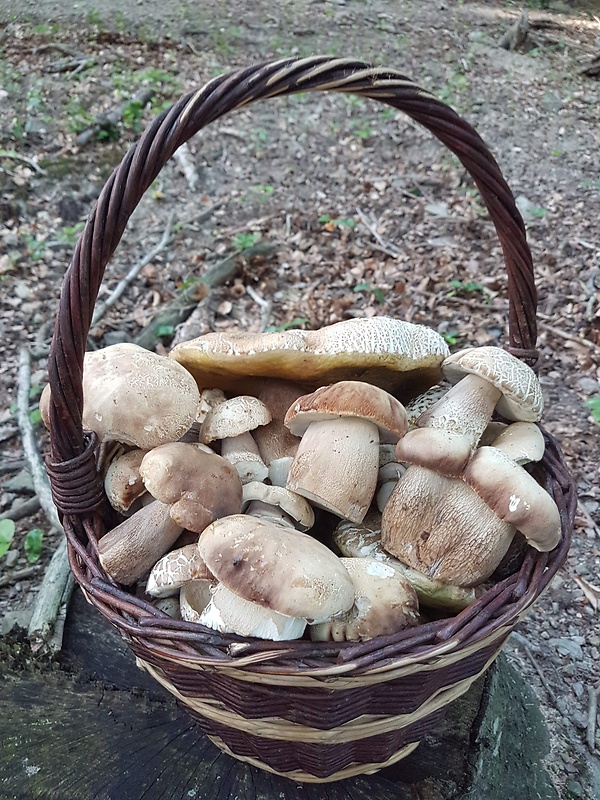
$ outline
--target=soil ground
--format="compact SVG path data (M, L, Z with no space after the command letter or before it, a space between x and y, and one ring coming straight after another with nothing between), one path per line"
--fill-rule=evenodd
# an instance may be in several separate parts
M385 2L247 2L189 4L84 0L69 7L51 0L3 0L0 10L0 151L19 154L33 163L0 155L0 332L5 349L0 378L4 401L0 416L3 477L0 511L32 493L27 477L16 471L22 454L14 416L18 346L29 343L35 351L31 410L46 379L44 352L64 270L89 208L113 168L142 129L163 106L224 70L269 58L320 53L353 56L396 67L458 110L474 125L494 152L526 218L539 295L541 377L546 396L545 427L559 438L579 486L580 502L572 550L566 565L512 638L508 653L536 689L552 735L551 768L562 798L600 797L600 763L587 744L588 689L597 685L600 642L598 603L592 588L600 584L600 489L598 461L600 428L593 412L600 398L600 81L580 74L600 49L598 4L534 3L531 35L518 53L498 49L497 41L521 10L512 3ZM175 161L165 168L136 211L108 271L100 299L157 243L173 213L172 241L145 268L123 298L92 331L91 344L97 347L140 334L158 309L175 298L214 261L259 240L277 245L274 257L239 261L238 277L211 293L203 314L179 336L233 328L255 329L292 324L314 328L350 317L388 314L435 327L455 349L471 344L502 344L506 335L506 277L493 226L460 163L405 116L357 98L317 95L264 103L231 115L189 143L198 183L193 191ZM0 610L23 621L57 539L40 515L20 520L10 553L1 560ZM84 146L76 138L100 113L126 103L123 119ZM22 543L28 531L44 529L42 556L29 577L17 577L28 565ZM144 87L154 92L146 108L128 102ZM169 347L175 332L165 327L156 347Z

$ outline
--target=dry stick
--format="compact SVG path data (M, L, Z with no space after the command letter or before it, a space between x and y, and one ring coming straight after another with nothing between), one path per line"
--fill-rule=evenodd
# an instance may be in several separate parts
M29 414L29 397L31 374L31 358L28 349L24 347L19 351L19 370L17 404L17 419L20 430L24 452L35 491L45 514L52 526L64 534L52 497L49 481L41 460ZM70 571L67 556L65 535L56 550L46 571L37 596L31 621L28 630L28 634L33 651L47 648L49 638L52 633L62 600Z
M31 566L17 570L8 575L0 577L0 588L8 586L19 581L19 580L29 578L35 575L39 570L39 568L35 566Z
M142 109L147 104L152 97L154 93L152 89L146 88L135 95L115 108L99 115L93 123L76 137L76 142L79 146L83 146L87 144L102 130L113 127L119 122L128 108L133 104L139 105Z
M368 218L361 208L357 208L356 212L361 222L376 240L381 250L386 253L394 257L397 257L401 255L401 250L391 243L383 239L383 238L379 233L374 225L370 222Z
M192 155L186 142L175 151L174 157L189 186L192 191L195 191L199 178L196 168L193 162Z
M35 161L14 151L0 150L0 159L5 159L16 160L24 163L32 167L37 173L41 175L45 175L46 173Z
M25 466L25 462L21 459L11 462L0 463L0 474L4 474L19 471Z
M272 309L272 302L264 298L255 291L249 284L246 288L248 295L261 307L261 321L260 332L264 332L269 323Z
M40 507L40 502L37 496L21 503L0 514L0 520L5 519L9 519L16 521L27 517L37 512Z
M574 342L582 346L600 353L600 346L588 339L579 337L573 334L570 334L556 327L542 321L538 321L539 328L547 331L565 340Z
M598 711L598 697L600 693L600 682L595 687L591 686L588 686L588 716L586 734L586 742L591 752L595 752L596 748L595 744L597 715Z
M528 10L524 8L519 18L505 33L499 41L499 47L504 49L514 51L526 41L529 29L529 23Z
M115 288L105 301L96 306L92 320L92 326L96 325L109 309L117 303L127 288L135 279L143 268L153 260L168 244L170 240L174 216L174 212L171 211L168 218L166 227L160 240L155 247L146 254L125 276Z

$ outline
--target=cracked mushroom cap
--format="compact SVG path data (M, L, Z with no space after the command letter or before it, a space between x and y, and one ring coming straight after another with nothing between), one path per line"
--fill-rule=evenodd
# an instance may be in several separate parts
M448 346L438 333L426 327L386 317L374 317L342 321L315 331L292 329L281 332L254 334L239 332L210 333L189 342L179 344L170 352L170 357L185 366L195 377L200 387L211 387L258 392L264 382L259 378L281 378L296 382L300 375L303 384L314 387L349 379L365 381L393 391L406 386L414 394L440 380L440 363L449 353Z
M404 435L407 429L407 419L404 407L399 401L383 389L360 381L341 381L334 384L322 387L310 394L301 397L290 407L283 422L294 435L303 436L310 424L343 418L357 418L366 420L375 424L383 435L391 434L396 440Z
M191 426L196 416L200 392L191 374L171 359L146 350L132 343L121 343L85 354L83 374L83 429L95 431L101 441L117 441L147 450L180 438ZM40 410L47 428L49 424L49 401L50 389L46 386L40 403Z
M146 592L151 596L161 598L176 594L179 589L187 582L195 580L213 580L212 575L198 553L197 541L171 552L162 557L153 567L149 576L146 587Z
M531 368L522 361L501 348L486 346L467 348L446 358L442 366L444 376L452 383L458 383L466 374L473 374L491 383L502 393L496 407L499 413L508 419L535 422L541 418L543 410L543 400L541 387L537 377Z
M215 577L231 591L243 598L287 616L312 620L322 620L349 609L354 601L354 589L349 574L340 561L326 546L304 533L272 525L252 516L234 515L213 522L201 535L198 544L200 554Z
M403 576L391 566L372 558L342 558L341 560L351 577L355 591L355 600L351 609L345 613L325 622L310 626L311 639L315 641L363 641L384 635L390 635L406 628L417 625L419 621L418 602L415 590Z
M199 533L215 519L240 512L242 505L242 485L237 472L227 461L214 453L206 451L205 446L179 442L173 442L156 448L146 454L140 466L140 473L147 489L156 499L171 506L171 516L182 528Z
M207 444L213 441L236 437L253 430L260 426L267 425L271 420L271 415L265 404L253 396L240 395L218 404L208 412L202 425L201 434L201 442Z

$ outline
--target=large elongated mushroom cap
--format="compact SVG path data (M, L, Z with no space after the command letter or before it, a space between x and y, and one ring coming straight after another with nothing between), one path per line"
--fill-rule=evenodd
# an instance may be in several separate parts
M83 374L83 427L96 433L101 441L117 441L147 450L165 443L179 439L191 426L196 416L199 398L198 386L189 372L171 359L146 350L132 343L121 343L85 354ZM45 424L49 424L48 416L49 386L39 404Z
M474 374L493 384L503 394L496 405L499 413L509 419L535 422L541 418L543 410L543 397L539 380L531 368L522 361L501 348L486 346L467 348L446 358L442 366L444 375L451 383L457 383L467 374Z
M341 381L334 384L322 387L310 394L298 398L288 411L283 422L295 436L302 436L311 423L348 417L364 419L374 423L382 433L391 433L394 438L401 438L407 430L407 419L404 407L399 401L383 389L358 381Z
M178 345L171 351L170 356L190 370L201 387L212 386L235 390L253 384L252 392L259 391L262 383L254 378L281 378L297 382L300 375L302 384L313 387L348 379L362 380L392 390L409 385L414 393L435 383L440 378L440 364L449 353L448 346L438 333L426 327L386 317L374 317L342 321L316 331L289 330L256 335L239 332L212 333Z
M239 596L288 616L322 620L349 609L354 601L354 589L350 577L338 558L324 545L306 534L268 524L258 518L242 515L234 515L214 521L201 535L198 544L200 554L215 577L229 589Z

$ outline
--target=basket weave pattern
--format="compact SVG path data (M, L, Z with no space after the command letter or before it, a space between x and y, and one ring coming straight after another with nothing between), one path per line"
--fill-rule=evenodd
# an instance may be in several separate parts
M138 202L176 149L207 124L251 101L303 91L325 90L363 95L399 109L423 125L455 153L474 179L497 230L508 275L509 311L509 351L532 364L536 364L536 292L524 225L497 164L478 134L452 110L394 70L377 68L349 59L317 57L279 61L251 67L214 79L158 116L107 182L89 217L64 281L49 364L50 387L51 453L47 461L55 502L63 518L72 572L91 602L124 636L141 665L182 702L220 748L258 766L303 781L335 780L384 767L406 756L427 733L446 705L461 694L488 668L523 613L540 595L566 557L574 519L575 489L557 443L545 432L547 450L540 468L545 486L558 504L564 529L561 543L551 554L529 549L518 572L497 584L457 616L363 643L268 642L217 633L201 626L175 620L116 586L99 565L97 545L110 517L95 459L96 436L82 430L82 373L86 339L103 273Z

